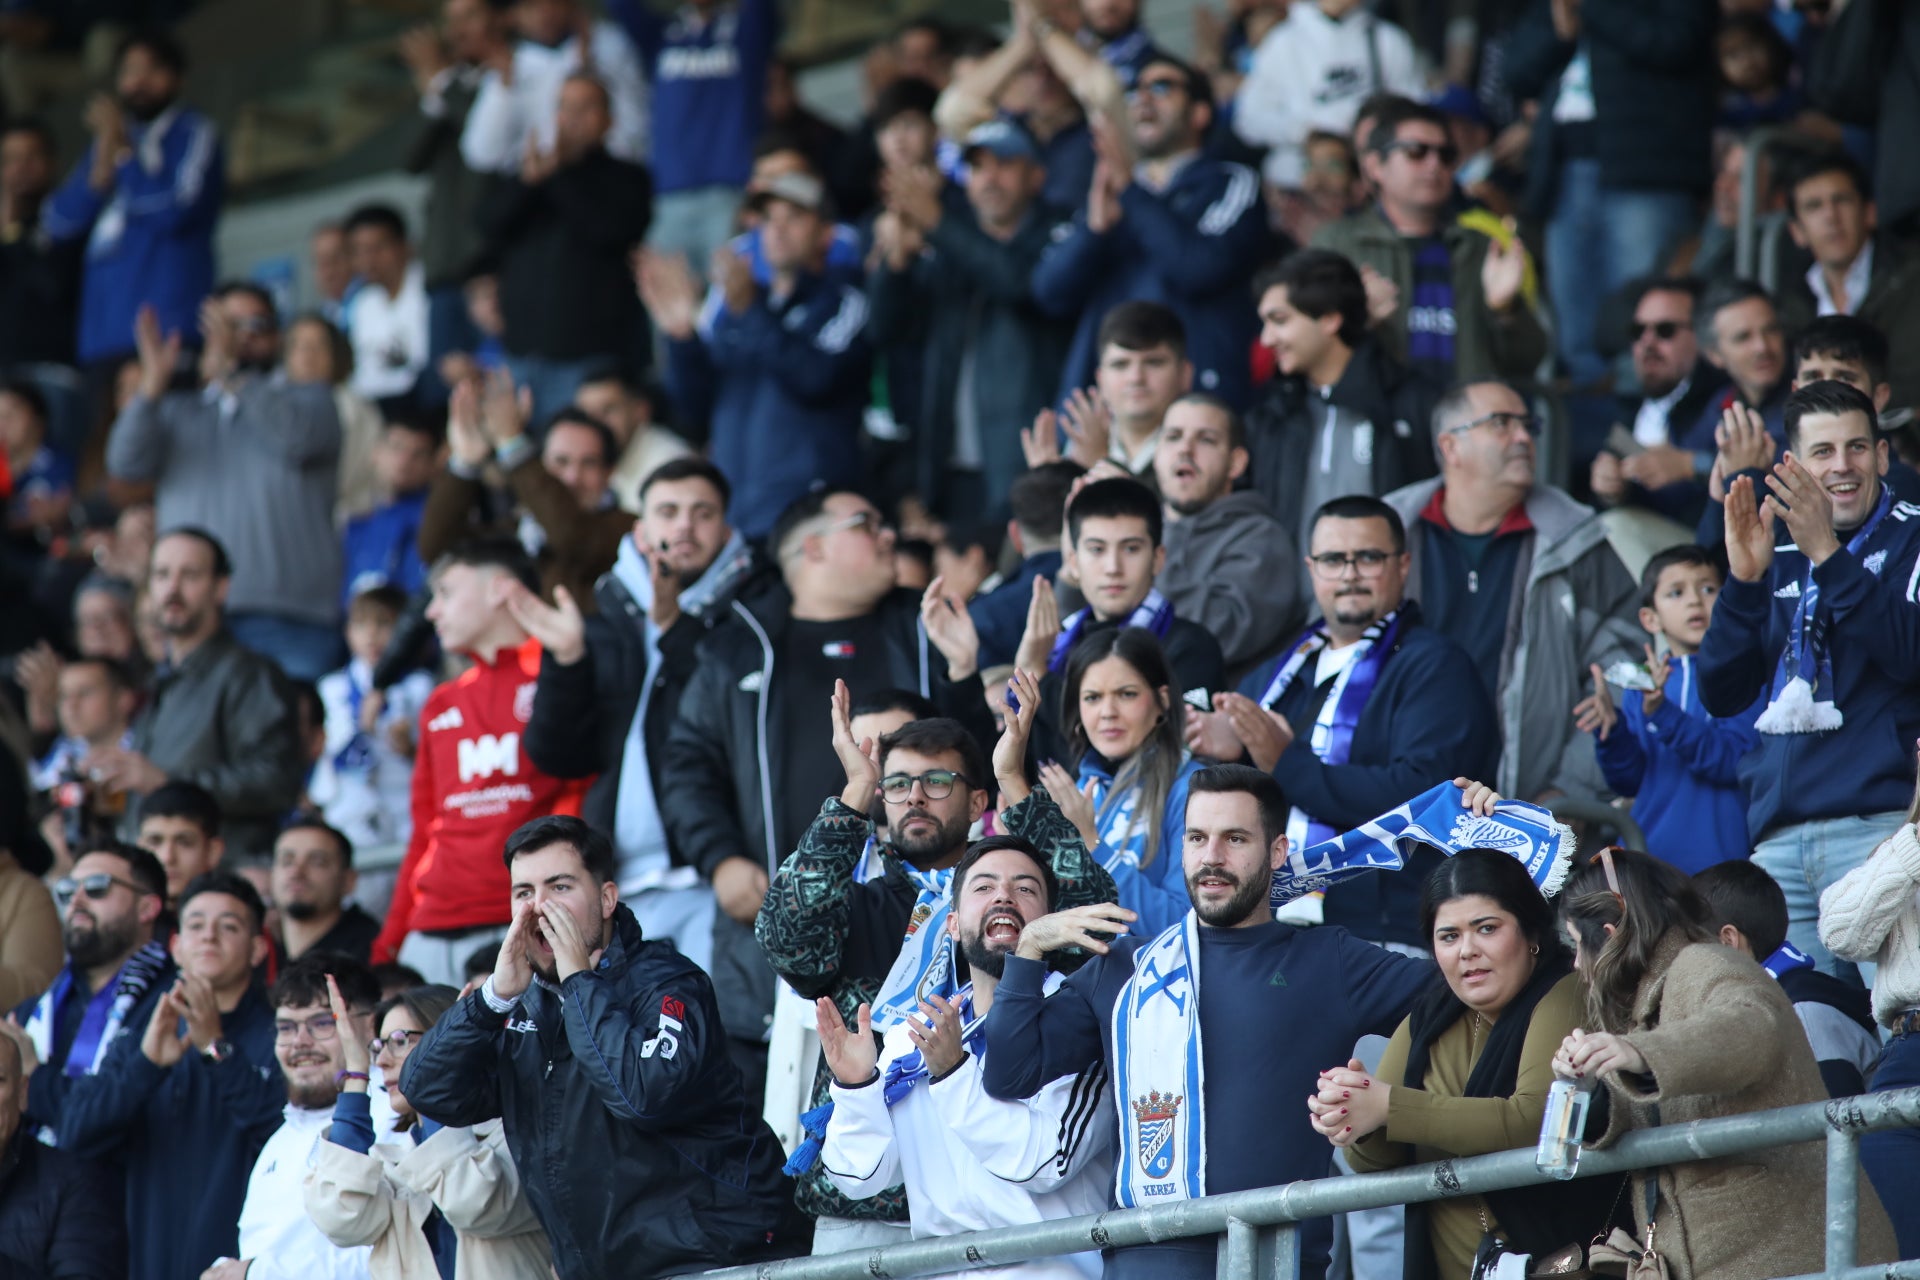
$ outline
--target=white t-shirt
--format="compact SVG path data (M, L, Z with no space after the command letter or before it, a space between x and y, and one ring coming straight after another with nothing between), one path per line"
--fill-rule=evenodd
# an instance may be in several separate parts
M429 344L428 302L422 265L418 261L410 264L397 296L370 282L357 289L348 312L355 367L351 384L354 391L373 401L409 393L428 364Z

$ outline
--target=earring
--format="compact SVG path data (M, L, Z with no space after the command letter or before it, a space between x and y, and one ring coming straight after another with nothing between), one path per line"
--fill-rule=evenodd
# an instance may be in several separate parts
M1538 944L1533 944L1530 948L1530 955L1537 957L1540 951L1540 948Z

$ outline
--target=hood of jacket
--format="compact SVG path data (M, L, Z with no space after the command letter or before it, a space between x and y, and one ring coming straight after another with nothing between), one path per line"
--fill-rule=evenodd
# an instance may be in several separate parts
M1548 576L1562 571L1608 539L1599 514L1553 486L1536 482L1525 501L1524 510L1535 531L1536 540L1528 577L1529 587ZM1387 496L1385 500L1397 510L1411 532L1434 496L1444 485L1442 477L1411 484Z

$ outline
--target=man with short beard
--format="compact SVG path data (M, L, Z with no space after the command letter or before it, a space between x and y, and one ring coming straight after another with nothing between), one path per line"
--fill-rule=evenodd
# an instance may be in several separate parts
M380 985L365 965L339 954L312 953L286 967L270 993L275 1032L274 1053L288 1092L283 1125L269 1138L254 1163L240 1217L238 1258L222 1258L204 1272L200 1280L362 1280L369 1275L370 1246L344 1248L333 1245L305 1213L303 1185L312 1149L323 1137L346 1074L342 1040L351 1035L365 1042L373 1035L372 1012L380 1000ZM337 1023L330 1001L329 982L336 986L352 1018L351 1026Z
M804 998L830 1001L846 1025L856 1025L861 1007L869 1010L865 1023L884 1032L902 1025L928 995L952 995L959 985L953 935L948 926L954 871L967 852L969 830L990 803L988 762L972 734L956 720L938 717L911 721L875 742L852 734L852 693L839 681L832 698L833 745L847 780L841 795L827 800L771 883L756 923L756 936L774 970ZM816 1254L905 1239L906 1190L893 1178L850 1201L824 1171L813 1170L800 1183L796 1203L816 1219ZM997 814L1000 831L1022 837L1043 854L1063 905L1106 901L1117 895L1112 882L1045 790L1035 790L1028 799ZM889 818L881 878L860 884L855 876L874 828L867 812L878 794ZM834 1072L818 1072L812 1105L823 1103Z
M317 818L299 816L287 824L275 841L271 877L272 898L278 909L282 960L295 962L310 953L339 954L364 962L380 929L380 922L356 904L345 903L357 883L352 844L343 833Z
M178 102L185 69L185 50L166 32L155 30L130 34L117 50L113 95L96 95L84 116L93 138L83 158L43 210L43 227L55 241L86 244L78 344L79 362L106 370L134 348L136 312L151 306L164 330L189 334L214 278L213 234L224 197L224 158L213 122Z
M833 1001L823 996L816 1004L817 1025L834 1085L820 1164L835 1187L855 1199L871 1196L901 1178L909 1193L914 1236L922 1238L1100 1212L1106 1207L1113 1132L1086 1102L1105 1088L1105 1068L1095 1055L1079 1071L1053 1080L1027 1103L991 1099L981 1087L983 1039L979 1026L990 1010L1004 964L1028 924L1049 912L1056 876L1035 847L1018 837L995 836L971 846L954 870L946 932L965 960L972 979L948 998L929 992L919 1012L887 1033L883 1047L876 1046L868 1005L859 1005L856 1026L847 1027ZM986 1274L1075 1280L1099 1274L1097 1253L1041 1259ZM1049 989L1062 980L1049 974Z
M1192 912L1156 939L1124 934L1135 913L1110 903L1059 911L1026 924L1005 964L986 1025L981 1077L989 1096L1009 1100L1033 1097L1050 1082L1098 1057L1114 1076L1113 1102L1125 1133L1113 1198L1115 1208L1139 1207L1326 1176L1329 1151L1298 1100L1311 1092L1324 1063L1348 1061L1361 1035L1390 1033L1432 983L1431 965L1372 946L1335 927L1300 930L1274 919L1270 899L1274 872L1288 866L1287 801L1272 777L1252 767L1222 764L1192 776L1182 857ZM1205 1237L1109 1251L1103 1272L1107 1280L1201 1280L1215 1275L1215 1242ZM1325 1272L1331 1229L1323 1218L1301 1224L1302 1277L1318 1280ZM1046 994L1047 956L1076 945L1095 955L1050 995ZM1182 1082L1173 1084L1169 1065L1178 1062Z
M128 1028L128 1013L151 991L171 985L174 965L155 933L167 898L167 877L157 858L145 849L115 841L101 841L83 849L68 876L54 884L54 898L63 911L63 943L69 962L47 992L17 1009L0 1031L19 1043L30 1085L26 1123L47 1138L57 1129L66 1093L74 1079L95 1073L114 1041Z
M1166 412L1152 462L1165 520L1163 541L1167 559L1154 584L1173 605L1176 616L1199 624L1217 637L1227 669L1236 674L1267 656L1301 620L1295 543L1292 535L1269 511L1266 498L1254 489L1234 490L1250 463L1241 415L1211 393L1190 392L1174 402Z

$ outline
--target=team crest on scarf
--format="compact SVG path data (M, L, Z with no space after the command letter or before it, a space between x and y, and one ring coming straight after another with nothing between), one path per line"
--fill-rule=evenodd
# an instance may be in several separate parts
M1174 1156L1172 1141L1176 1118L1185 1096L1153 1090L1131 1102L1137 1125L1137 1152L1141 1167L1147 1178L1158 1181L1167 1178L1172 1169Z
M932 906L921 904L915 907L910 917L904 936L912 937L933 914Z

